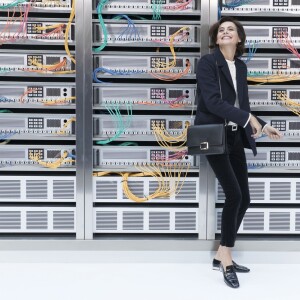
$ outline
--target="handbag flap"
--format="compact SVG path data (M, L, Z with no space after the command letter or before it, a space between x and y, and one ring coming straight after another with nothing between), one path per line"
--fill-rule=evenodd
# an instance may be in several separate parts
M199 125L189 126L187 132L187 146L190 147L199 147L200 143L204 142L208 142L212 146L222 145L224 141L224 135L225 133L224 124L202 124L204 125Z

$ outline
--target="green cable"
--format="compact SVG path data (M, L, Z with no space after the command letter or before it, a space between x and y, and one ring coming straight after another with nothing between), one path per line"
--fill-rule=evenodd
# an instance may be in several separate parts
M4 5L0 5L0 9L5 9L17 6L22 3L26 2L30 2L27 0L15 0L14 2Z
M127 120L125 125L121 114L121 113L119 109L119 106L115 106L111 107L112 106L106 106L106 108L110 114L112 118L117 129L117 130L116 134L112 137L108 139L99 141L96 141L96 144L101 145L105 145L117 139L121 134L125 132L125 131L130 125L132 118L132 104L126 104L127 112Z
M108 35L107 31L102 15L102 11L105 4L110 0L101 0L101 1L97 6L98 19L104 36L104 40L102 44L102 45L98 46L100 47L93 48L94 51L98 53L100 52L106 47L108 38L107 37Z
M0 113L11 113L13 112L7 109L2 109L1 111L0 109Z
M119 146L138 146L138 143L136 142L124 142L118 145Z
M161 13L162 7L163 5L162 0L153 0L152 9L153 10L153 14L152 19L155 20L160 20L161 18Z

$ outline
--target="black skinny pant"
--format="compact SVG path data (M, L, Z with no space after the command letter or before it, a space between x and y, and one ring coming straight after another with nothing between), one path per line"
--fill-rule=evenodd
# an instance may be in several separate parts
M219 155L211 155L207 156L208 161L222 187L225 194L225 202L222 213L221 228L221 238L220 245L230 247L234 246L236 235L246 211L250 203L250 198L248 180L248 171L247 169L245 153L241 137L241 130L240 128L236 131L230 131L230 129L226 129L227 135L227 150L225 154Z

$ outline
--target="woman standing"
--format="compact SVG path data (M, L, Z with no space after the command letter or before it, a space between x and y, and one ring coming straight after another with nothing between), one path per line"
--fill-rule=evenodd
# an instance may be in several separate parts
M248 268L236 264L231 258L231 249L234 245L237 232L250 202L247 165L244 148L251 148L255 156L256 152L255 139L259 137L264 133L271 139L278 139L282 136L279 131L258 118L251 114L249 102L247 82L247 68L244 62L238 58L243 54L246 36L242 25L236 20L230 17L223 17L209 29L212 46L215 50L212 54L205 55L200 60L197 67L197 98L198 102L195 124L227 123L226 129L227 139L227 149L225 154L207 156L208 161L224 191L226 198L222 212L220 245L213 261L213 269L222 270L225 283L233 288L239 288L239 283L236 272L250 272Z

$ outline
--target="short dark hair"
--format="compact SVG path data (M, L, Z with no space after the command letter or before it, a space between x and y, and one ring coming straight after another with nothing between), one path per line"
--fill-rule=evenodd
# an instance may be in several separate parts
M234 23L237 28L237 32L241 42L238 43L236 49L235 57L238 57L242 55L245 51L245 44L246 36L245 31L241 23L234 18L230 17L222 17L219 21L213 24L210 28L209 33L210 39L210 43L211 43L209 47L213 49L219 46L216 44L217 38L218 30L221 24L225 22L230 22Z

